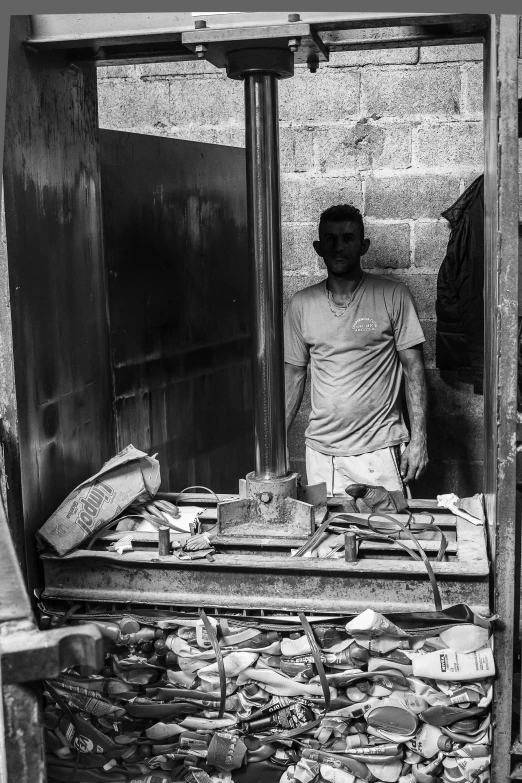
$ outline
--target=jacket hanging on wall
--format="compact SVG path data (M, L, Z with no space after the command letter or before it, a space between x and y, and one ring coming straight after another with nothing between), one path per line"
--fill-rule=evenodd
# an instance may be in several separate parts
M481 174L457 200L454 204L441 214L449 223L451 230L446 255L438 272L436 310L437 321L436 334L436 366L451 380L473 383L475 393L483 394L484 342L484 179Z

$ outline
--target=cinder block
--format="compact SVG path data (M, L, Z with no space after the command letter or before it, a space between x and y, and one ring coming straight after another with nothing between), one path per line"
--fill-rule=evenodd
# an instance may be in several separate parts
M244 147L244 128L236 126L227 126L215 127L193 123L187 125L175 126L165 126L160 122L156 122L154 128L153 134L167 136L173 138L205 143L216 144L227 146Z
M333 205L351 203L358 208L362 209L362 202L361 181L355 178L304 177L297 179L291 179L283 175L281 183L282 211L282 221L287 222L298 222L317 223L321 212Z
M327 68L353 67L371 65L378 65L383 66L403 64L416 64L419 60L419 50L415 47L408 48L392 48L368 50L363 50L339 52L334 52L330 55L330 59ZM363 31L356 31L359 33Z
M424 125L419 128L414 141L414 160L417 166L462 168L467 167L479 167L483 160L483 124L480 120L454 123L445 123L434 125Z
M482 63L466 66L462 68L462 95L461 106L462 112L468 115L477 115L482 118L483 110L483 68Z
M170 85L170 116L172 124L177 125L192 123L199 123L209 125L218 125L222 122L244 124L244 107L243 86L242 82L223 77L207 78L186 78L163 81L145 80L148 88L164 84Z
M290 471L296 473L301 476L301 480L304 485L308 485L306 470L306 464L305 459L298 458L294 457L293 451L290 451ZM297 453L299 457L305 450L303 441L302 447Z
M293 424L288 434L288 445L290 460L295 459L304 462L305 448L305 442L304 433L306 428L306 424L296 419Z
M483 491L483 462L454 461L446 460L435 460L430 456L430 462L424 475L418 480L409 484L413 498L436 498L437 494L454 492L458 497L470 497L476 493Z
M313 247L313 242L317 237L317 224L282 224L282 247L283 269L289 271L299 271L306 274L315 271L317 256Z
M483 58L483 45L479 43L474 44L447 45L443 46L424 46L420 48L420 63L433 63L457 61L481 61Z
M306 275L300 274L298 275L284 275L283 280L283 306L285 314L289 302L292 296L298 291L315 284L325 279L326 275L324 274Z
M438 369L429 369L427 374L430 402L430 417L448 418L452 416L461 417L467 421L482 422L483 418L483 397L474 393L472 385L460 383L453 385L445 382L441 377ZM482 455L477 458L482 459Z
M305 457L305 432L308 425L309 416L311 408L310 397L310 377L308 376L302 403L299 411L289 431L288 444L290 456L304 461Z
M313 133L311 129L307 128L300 128L286 127L282 126L279 130L280 152L280 159L281 171L286 172L302 172L307 171L313 168Z
M326 172L380 168L390 168L397 169L408 168L411 164L411 126L399 124L395 125L383 125L370 122L363 118L351 127L336 126L318 129L315 134L316 155L320 169Z
M422 319L421 324L426 340L426 341L423 345L424 360L426 369L431 369L435 368L435 349L436 327L436 322L431 320Z
M435 461L451 460L463 463L483 460L483 421L469 418L462 415L451 415L440 417L428 417L428 452Z
M450 228L449 224L445 219L438 222L416 222L413 229L414 243L413 265L417 268L430 269L437 273L445 256L450 232Z
M330 60L327 67L347 67L371 65L417 64L419 55L417 46L408 48L396 48L335 52L330 55ZM379 27L381 28L368 28L345 30L342 34L325 32L323 36L324 43L339 42L341 36L343 42L365 41L384 41L388 39L397 37L397 28Z
M215 138L216 129L205 126L191 124L192 125L173 126L160 132L162 128L158 128L158 135L165 135L173 138L197 142L212 143L210 144L216 143Z
M217 68L205 60L198 60L189 61L181 61L154 63L146 63L135 66L138 71L140 76L148 78L155 78L190 75L190 76L213 75L211 76L223 75L223 71Z
M244 124L228 124L226 125L221 125L213 130L213 138L212 143L236 147L245 147L245 131Z
M362 267L369 270L380 270L390 268L408 268L410 264L410 227L408 223L386 224L373 223L366 221L365 228L366 235L371 239L370 247L366 255L362 257Z
M369 115L403 117L407 115L431 114L436 115L459 115L460 77L458 66L444 68L433 67L399 68L384 72L380 69L367 69L363 70L361 91L362 99L362 112Z
M314 75L306 70L297 71L294 78L283 80L279 84L279 111L281 120L290 122L323 121L339 120L357 114L359 110L359 93L360 77L358 73L347 71L319 70Z
M153 82L146 84L140 81L115 79L107 79L98 84L98 99L99 121L100 127L119 129L117 128L150 128L159 121L165 129L170 126L169 89L168 82Z
M102 66L97 69L97 80L112 79L137 79L140 75L140 65L111 65L109 66Z
M389 275L391 279L399 281L405 284L409 289L415 303L418 315L420 320L435 319L436 275L422 274L416 274L412 272L404 271L395 273Z
M303 398L301 406L296 418L300 420L304 426L305 429L307 427L309 415L311 411L311 376L310 367L308 367L307 372L307 376Z
M462 171L462 189L463 191L473 183L478 177L484 173L484 167L482 159L481 165L474 169L466 170Z
M435 175L409 175L394 177L368 177L366 184L366 201L365 212L369 217L396 219L439 218L441 212L452 204L459 195L459 179L455 176L447 176Z

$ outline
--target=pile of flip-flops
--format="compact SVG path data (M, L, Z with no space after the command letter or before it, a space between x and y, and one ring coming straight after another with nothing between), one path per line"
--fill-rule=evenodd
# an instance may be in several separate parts
M408 783L487 781L490 762L490 711L494 666L488 621L450 622L411 627L368 609L356 617L335 618L274 616L258 618L207 614L158 617L96 615L95 619L106 641L106 664L98 674L88 675L72 668L44 684L48 781L79 783L94 781L165 783L184 780L188 783L292 783L352 783L378 781Z

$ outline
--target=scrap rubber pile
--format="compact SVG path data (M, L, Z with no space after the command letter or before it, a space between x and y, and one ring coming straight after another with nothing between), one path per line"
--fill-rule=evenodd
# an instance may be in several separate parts
M494 669L488 621L415 627L368 610L357 616L331 619L279 616L259 618L195 615L161 617L115 616L96 620L106 640L106 663L100 673L88 675L75 668L44 684L45 706L44 717L49 781L109 781L213 783L323 783L352 783L378 781L409 783L488 781L490 758L490 710Z

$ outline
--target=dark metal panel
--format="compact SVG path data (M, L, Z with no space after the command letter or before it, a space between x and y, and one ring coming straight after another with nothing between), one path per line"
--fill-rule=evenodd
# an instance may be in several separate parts
M8 74L4 166L6 224L21 471L29 581L34 585L38 566L34 543L35 532L74 486L98 469L111 453L110 404L110 384L105 275L99 211L99 166L97 146L97 101L95 68L81 69L58 62L45 63L19 45L28 33L29 17L12 17Z
M13 350L7 251L5 236L5 220L3 188L0 198L0 378L0 468L1 496L7 510L7 520L20 567L25 571L26 564L20 468L20 459L18 439L18 422L13 359Z
M486 314L485 335L485 468L484 485L493 564L494 610L501 617L495 640L495 653L498 675L496 680L493 713L493 782L502 783L509 778L512 723L511 718L515 608L514 596L516 547L515 530L517 370L518 357L518 183L517 100L517 47L518 25L516 15L492 15L490 32L486 42L484 64L485 112L485 301Z
M250 367L250 325L246 217L245 150L102 129L100 136L102 161L102 182L107 264L109 271L109 297L118 447L131 443L151 453L158 452L162 471L162 489L179 489L197 482L218 491L237 491L237 480L253 467L253 435Z

